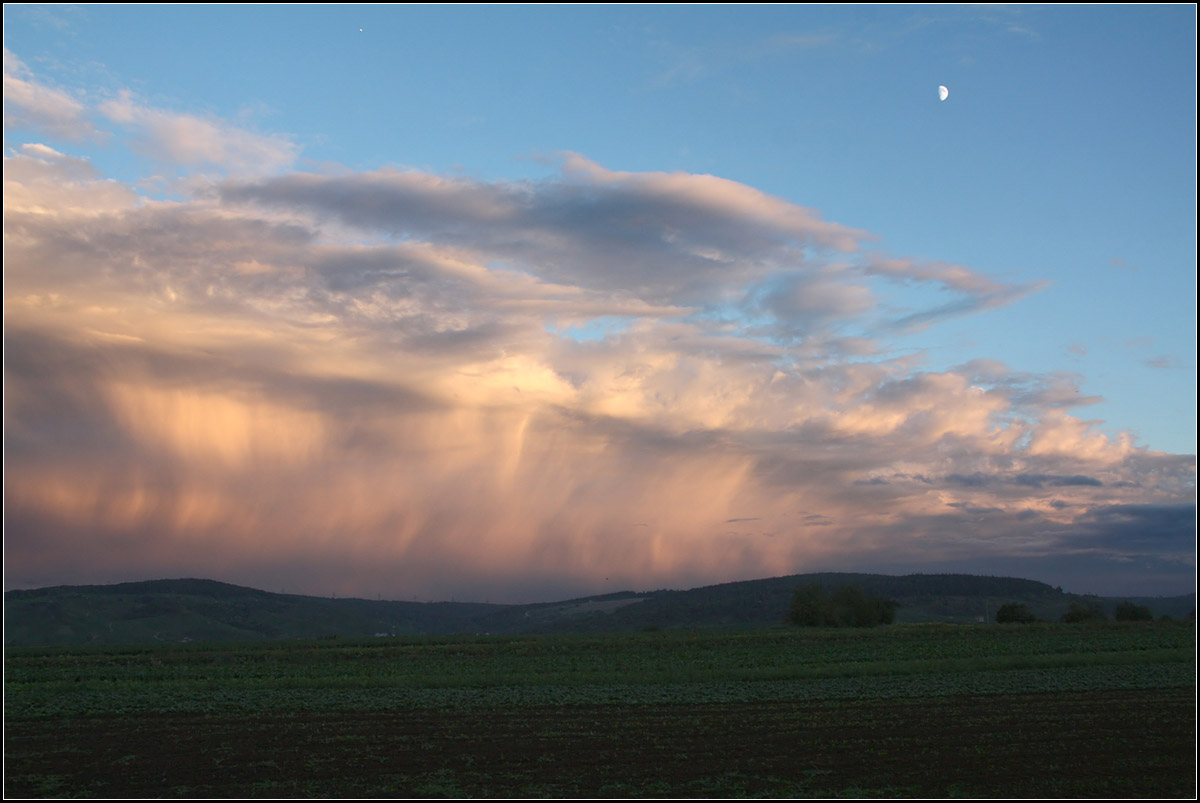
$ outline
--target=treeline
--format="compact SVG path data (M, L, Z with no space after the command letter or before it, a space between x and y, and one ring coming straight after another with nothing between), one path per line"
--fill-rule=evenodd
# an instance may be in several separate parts
M1059 619L1065 623L1077 623L1099 621L1107 621L1108 617L1098 605L1089 603L1072 602L1067 612ZM1008 603L998 608L995 620L998 623L1031 623L1039 620L1024 603ZM1152 621L1154 617L1149 607L1126 600L1116 604L1114 615L1115 621Z

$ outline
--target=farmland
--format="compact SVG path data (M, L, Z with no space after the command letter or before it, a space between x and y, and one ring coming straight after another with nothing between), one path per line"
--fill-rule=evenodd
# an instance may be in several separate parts
M5 661L5 793L9 796L832 796L1192 796L1195 791L1195 630L1191 622L1010 625L901 625L862 631L775 628L584 635L329 639L225 645L165 644L133 647L9 648Z

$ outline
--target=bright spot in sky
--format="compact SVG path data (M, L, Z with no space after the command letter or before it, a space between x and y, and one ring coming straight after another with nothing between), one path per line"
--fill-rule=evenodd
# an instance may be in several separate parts
M943 101L947 99L949 93L947 87L943 85L938 87L938 95L940 100Z

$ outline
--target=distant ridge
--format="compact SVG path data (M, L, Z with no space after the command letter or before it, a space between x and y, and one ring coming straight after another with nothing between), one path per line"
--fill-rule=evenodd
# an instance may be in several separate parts
M50 595L61 592L91 594L177 594L218 598L251 595L272 596L269 592L208 579L185 578L136 581L105 585L57 586L34 589L6 591L4 600L32 598Z
M269 592L208 579L165 579L104 585L62 586L4 592L5 645L130 644L185 641L214 642L296 638L447 635L467 633L496 634L623 631L773 626L782 624L795 587L813 582L830 588L850 584L900 603L896 622L990 622L1000 604L1022 601L1042 619L1058 619L1073 602L1086 599L1040 582L1016 578L952 574L887 575L846 573L818 573L725 583L687 590L625 591L556 602L520 605L444 602L426 603L304 596ZM1195 594L1132 600L1151 608L1154 615L1185 616L1195 609ZM1111 612L1118 599L1085 598Z

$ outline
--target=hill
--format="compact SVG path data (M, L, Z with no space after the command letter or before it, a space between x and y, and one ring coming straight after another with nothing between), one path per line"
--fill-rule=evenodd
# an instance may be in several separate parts
M728 583L680 591L623 592L556 602L522 605L444 602L429 603L317 597L274 593L203 579L159 580L100 586L64 586L5 592L5 646L68 644L125 644L190 641L205 642L300 638L624 631L768 626L783 623L795 587L814 582L830 588L845 584L856 584L868 593L898 601L897 622L991 622L998 606L1007 602L1023 602L1042 619L1057 620L1074 601L1098 604L1111 616L1117 599L1083 598L1035 581L1012 578L948 574L893 576L870 574L822 573ZM1195 608L1195 594L1179 597L1134 599L1157 615L1185 616Z

